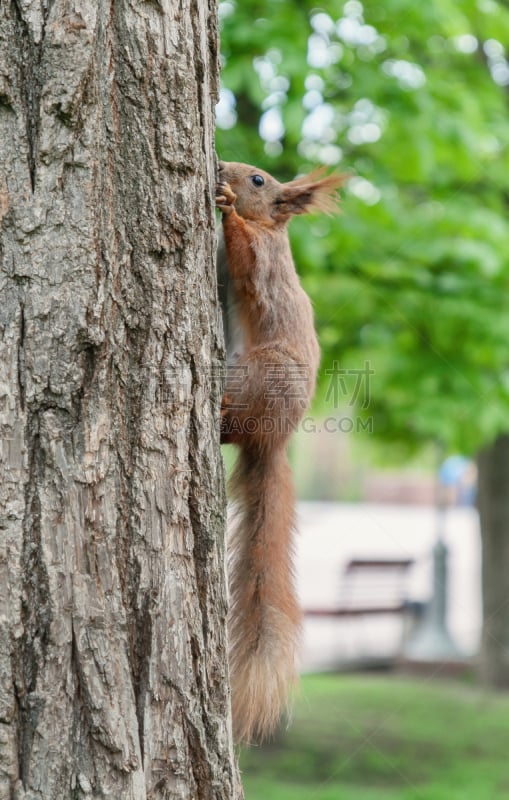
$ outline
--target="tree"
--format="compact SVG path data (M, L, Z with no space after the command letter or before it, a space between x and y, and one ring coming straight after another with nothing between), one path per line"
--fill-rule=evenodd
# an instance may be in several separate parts
M79 4L14 0L0 6L1 403L0 678L0 798L60 800L84 796L122 798L235 798L238 793L229 722L225 633L226 598L223 562L224 494L218 430L219 382L213 378L220 359L213 252L213 109L216 92L216 24L214 4L184 3L178 13L169 3L83 2Z
M484 617L481 668L482 677L488 685L505 689L509 689L509 614L508 610L509 598L507 587L507 565L509 561L509 506L507 500L507 494L509 479L509 435L500 435L495 442L482 449L478 456L479 476L479 507L481 519L483 576L483 607Z
M293 231L293 244L305 286L313 298L322 347L322 409L327 395L328 371L338 358L343 368L359 369L368 363L374 371L368 413L374 420L374 436L390 459L387 443L403 446L402 454L433 441L442 449L483 454L478 462L483 472L491 455L499 463L497 439L507 433L509 408L507 283L509 275L509 238L507 224L509 130L507 123L509 64L504 46L509 34L509 7L504 2L470 0L460 4L391 0L385 3L331 0L318 9L313 2L268 4L259 1L234 5L223 2L224 87L220 119L226 127L217 138L221 157L251 161L286 178L318 161L353 171L339 220L303 222ZM489 512L481 510L484 546L484 592L487 617L500 616L497 636L483 635L485 674L496 685L507 682L507 664L502 653L509 648L508 605L493 606L493 597L506 598L509 562L507 514L498 513L485 528ZM488 489L482 475L480 501L488 497L500 509L509 503L509 476L505 473ZM259 127L259 137L245 134L253 124ZM495 556L505 564L493 571ZM493 479L497 471L490 467L486 474Z

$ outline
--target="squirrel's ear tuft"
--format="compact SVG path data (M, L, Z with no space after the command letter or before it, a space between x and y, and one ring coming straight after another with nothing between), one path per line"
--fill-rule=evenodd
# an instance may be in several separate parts
M322 167L307 175L296 179L283 185L281 193L276 202L276 215L282 219L289 218L294 215L307 213L320 212L328 214L337 213L339 201L337 189L346 182L348 175L335 173L325 176L326 168Z

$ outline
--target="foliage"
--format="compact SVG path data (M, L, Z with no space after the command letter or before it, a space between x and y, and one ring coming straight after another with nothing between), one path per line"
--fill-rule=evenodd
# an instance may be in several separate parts
M509 275L509 228L506 221L509 205L509 68L501 42L509 40L509 6L493 0L431 0L422 4L406 0L326 2L319 9L314 2L282 0L224 0L222 10L223 93L218 115L217 149L223 159L252 162L286 180L320 162L351 173L339 218L299 219L292 224L293 247L305 287L313 298L322 346L321 403L327 413L328 368L337 360L346 368L360 369L368 361L374 371L368 413L374 417L374 431L385 439L419 443L430 440L472 451L507 427L509 400L507 284Z
M358 800L470 800L488 800L509 795L505 745L509 699L482 693L465 685L429 681L416 682L405 679L358 676L322 675L304 677L302 691L290 726L274 744L245 751L240 759L247 800Z

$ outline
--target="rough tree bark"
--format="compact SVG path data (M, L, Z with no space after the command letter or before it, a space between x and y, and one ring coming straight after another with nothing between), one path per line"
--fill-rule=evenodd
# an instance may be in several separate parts
M481 523L482 556L483 630L481 652L481 674L485 683L496 688L509 688L509 435L500 435L492 445L483 449L478 457L479 477L478 503Z
M216 96L216 12L214 0L3 0L0 6L0 217L1 223L0 328L0 800L66 800L83 797L141 800L147 798L235 798L238 792L228 713L223 552L224 492L217 430L219 387L213 379L219 351L215 301L213 213L213 107Z

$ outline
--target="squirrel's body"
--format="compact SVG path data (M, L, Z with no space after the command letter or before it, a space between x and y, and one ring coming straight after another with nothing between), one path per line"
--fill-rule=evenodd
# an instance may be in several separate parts
M308 297L301 287L293 262L287 235L281 242L277 231L257 230L257 223L243 221L244 232L249 238L249 247L244 255L248 261L247 268L241 271L230 265L225 237L232 239L237 236L239 221L228 218L225 232L224 223L218 234L218 265L220 274L229 275L231 279L224 281L227 315L225 328L228 364L238 364L240 358L255 347L264 346L290 348L295 356L309 368L309 377L311 381L308 400L312 397L319 358L319 349L314 327L312 306Z
M221 442L237 444L241 451L232 483L237 512L229 542L230 604L229 625L233 723L237 740L246 740L272 732L287 701L289 687L295 677L295 664L301 617L293 586L292 547L294 520L294 493L286 452L287 441L308 407L314 392L319 355L311 304L301 286L293 262L286 224L293 215L315 210L331 211L335 206L335 190L342 180L337 176L310 176L282 185L266 173L246 164L220 163L217 205L223 211L222 232L218 254L219 275L228 273L228 280L222 289L224 299L229 290L235 309L226 321L229 366L222 409Z

